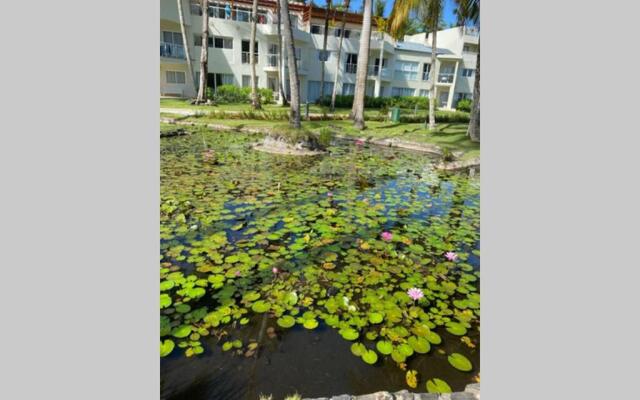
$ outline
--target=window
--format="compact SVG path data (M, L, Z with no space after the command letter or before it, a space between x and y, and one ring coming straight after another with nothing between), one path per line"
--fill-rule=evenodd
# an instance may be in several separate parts
M184 84L185 82L185 74L184 72L176 71L166 71L166 79L167 83L172 84Z
M423 71L422 80L427 81L429 80L429 77L431 64L426 64L426 62L423 66Z
M311 33L314 34L323 35L324 31L323 26L317 25L312 25L311 28Z
M223 49L232 49L233 47L233 39L231 38L219 37L214 37L214 46L212 47Z
M358 55L354 53L348 53L347 56L346 64L345 65L345 69L346 73L350 73L355 74L357 69L357 61Z
M278 65L279 58L278 53L278 45L274 44L269 44L267 59L267 66L273 67L277 67Z
M200 47L202 42L202 36L197 34L194 34L193 36L194 42L194 46L196 46Z
M355 84L347 83L343 83L342 88L342 95L354 95L355 89Z
M430 91L427 89L420 89L419 94L420 97L425 97L430 98Z
M250 41L248 40L242 40L241 46L242 48L242 58L241 63L246 64L250 63ZM258 41L256 41L254 47L254 52L256 59L256 64L258 61L259 50Z
M192 15L196 15L200 16L202 15L201 8L199 1L195 0L192 0L190 4L190 8L191 12Z
M396 61L395 65L394 78L396 80L418 80L418 69L419 63L415 62L400 61Z
M467 77L473 77L474 73L474 70L472 69L468 69L466 68L462 70L462 76Z
M473 53L477 52L477 46L470 44L465 44L463 47L463 52Z
M170 44L183 45L183 43L181 33L177 32L162 31L162 42Z
M453 83L454 76L455 66L451 64L443 64L438 74L438 82L441 83Z
M242 75L242 87L251 87L251 76L249 75ZM256 76L256 86L259 86L259 76Z
M330 56L330 51L327 50L323 52L322 50L318 50L318 60L322 62L322 61L327 62Z
M232 74L226 74L217 73L213 74L208 74L210 75L214 75L215 83L215 87L217 88L218 86L225 85L233 85L235 84L234 75ZM210 83L209 86L211 86Z
M415 92L415 89L409 88L392 87L391 97L402 96L414 96Z

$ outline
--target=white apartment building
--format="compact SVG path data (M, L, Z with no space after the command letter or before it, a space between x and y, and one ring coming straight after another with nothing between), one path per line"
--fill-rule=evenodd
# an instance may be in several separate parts
M374 21L371 38L366 92L368 96L428 96L429 80L436 76L436 96L439 106L446 109L454 108L458 99L472 97L478 42L477 31L459 27L438 31L437 63L434 70L431 66L431 46L424 34L406 36L404 41L395 41L388 35L376 31ZM208 85L213 88L225 84L250 86L250 70L249 57L251 0L229 1L209 1L209 32ZM301 3L289 3L300 84L301 102L315 102L321 94L320 83L322 49L324 26L324 9ZM160 47L161 96L194 97L193 89L187 83L187 67L179 20L176 0L161 0ZM277 97L279 81L279 43L276 2L272 0L259 0L256 40L258 86L272 89ZM337 93L346 95L354 93L362 16L348 12L337 83ZM199 0L181 0L194 76L198 82L202 23ZM342 13L331 10L327 47L328 58L325 64L324 95L331 95L335 75ZM285 74L284 84L288 91L288 75Z

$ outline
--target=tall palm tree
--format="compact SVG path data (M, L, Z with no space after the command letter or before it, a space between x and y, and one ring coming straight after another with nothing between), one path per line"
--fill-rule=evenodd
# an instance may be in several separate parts
M182 4L182 0L177 0L178 13L182 36L182 38L185 54L187 65L187 76L189 92L191 97L195 91L195 82L193 72L192 60L191 60L189 44L187 40L188 36L186 30L186 26L184 18Z
M429 86L430 97L429 100L428 129L432 130L436 128L435 119L435 112L436 90L435 86L437 67L436 69L437 33L443 12L443 0L396 0L394 4L390 18L390 30L395 37L399 37L400 33L404 30L403 27L409 19L410 13L416 13L419 19L425 23L427 35L431 34L431 64Z
M340 65L342 49L343 42L345 34L346 18L346 14L348 11L350 4L350 0L345 0L345 1L342 7L343 11L342 13L341 28L341 34L339 42L335 73L334 74L334 83L332 93L330 109L333 113L335 110L335 102L337 90L337 85L340 69Z
M376 82L378 91L376 97L381 97L380 88L381 82L383 69L384 53L384 33L386 30L386 21L383 17L385 6L385 0L376 0L374 7L374 14L377 28L379 36L380 45L378 71L377 77L378 81Z
M300 101L299 84L295 50L290 16L288 6L288 0L280 0L284 32L283 38L287 53L289 75L290 97L290 116L289 123L293 128L298 129L301 127L300 116Z
M472 141L480 141L480 39L478 36L478 51L476 61L476 67L474 85L473 99L471 116L467 134ZM480 23L480 0L456 0L457 6L455 12L458 18L458 24L465 26L467 23L479 28Z
M258 110L262 108L260 102L260 98L257 90L256 67L255 47L257 23L258 0L253 0L251 18L252 18L250 38L250 45L249 49L250 53L251 77L251 97L252 107L254 110Z
M202 40L201 45L200 68L200 80L196 103L202 103L206 102L207 76L208 50L208 38L209 34L208 19L208 0L201 0L202 22Z
M277 0L277 18L278 22L277 26L278 40L278 71L279 93L279 104L285 106L287 103L286 93L284 87L285 75L283 61L283 38L281 32L281 27L282 23L281 16L281 8L280 1L282 0Z
M329 24L329 11L332 6L332 0L327 0L326 8L325 8L323 42L322 52L323 58L321 58L321 77L320 86L321 100L324 96L324 92L325 70L325 62L328 57L326 57L327 49L326 51L327 45L327 39Z
M361 130L365 128L364 119L364 102L368 64L369 55L372 17L372 0L364 0L364 8L363 19L359 50L356 73L356 81L354 99L351 114L354 121L354 128Z

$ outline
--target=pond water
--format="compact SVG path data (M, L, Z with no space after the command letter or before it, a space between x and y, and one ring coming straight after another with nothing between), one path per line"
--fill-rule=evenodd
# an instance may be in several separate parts
M273 155L252 150L250 145L262 139L259 135L209 132L193 128L192 135L161 139L161 258L160 263L161 387L162 399L257 399L260 394L273 394L276 400L295 393L311 397L403 390L426 392L429 379L431 390L460 390L477 379L479 372L479 180L462 174L439 174L432 169L434 160L423 154L365 145L335 144L327 155L307 157ZM417 388L408 387L407 371L417 371ZM415 301L407 293L411 288L419 289Z

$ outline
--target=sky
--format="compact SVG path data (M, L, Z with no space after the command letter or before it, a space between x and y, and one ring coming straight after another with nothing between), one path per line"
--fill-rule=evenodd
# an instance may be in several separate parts
M453 0L444 0L444 20L447 25L456 21L456 17L453 13L454 7ZM359 10L362 6L363 0L351 0L350 10ZM393 0L386 0L386 4L384 16L386 17L390 14L393 4ZM320 6L324 6L327 2L324 0L314 0L314 3ZM372 1L375 3L375 0Z

